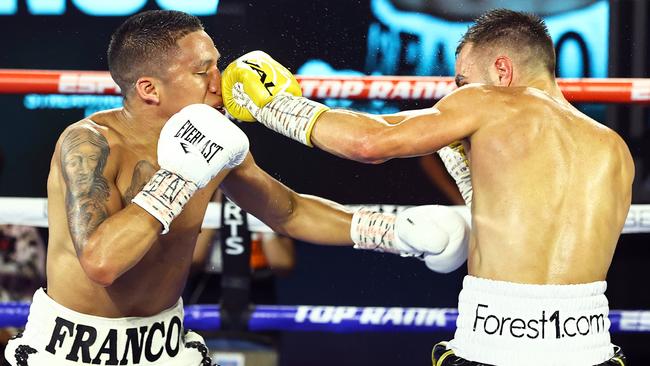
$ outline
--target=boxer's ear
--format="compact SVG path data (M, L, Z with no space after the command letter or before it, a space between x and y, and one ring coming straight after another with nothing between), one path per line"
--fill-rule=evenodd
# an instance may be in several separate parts
M135 92L141 100L148 104L159 104L160 99L159 96L158 84L158 79L151 77L145 77L139 77L135 84Z
M514 69L512 60L507 56L498 56L494 63L494 67L498 77L498 81L497 85L502 86L509 86L512 84L513 74L513 69Z

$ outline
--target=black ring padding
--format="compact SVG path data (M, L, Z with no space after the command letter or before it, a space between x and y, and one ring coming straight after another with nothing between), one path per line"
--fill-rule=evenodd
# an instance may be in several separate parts
M247 213L224 196L222 197L221 214L221 227L220 231L222 262L222 268L220 312L221 318L220 329L226 331L244 331L248 330L251 314L251 287L252 273L250 265L251 249L251 235L248 224Z

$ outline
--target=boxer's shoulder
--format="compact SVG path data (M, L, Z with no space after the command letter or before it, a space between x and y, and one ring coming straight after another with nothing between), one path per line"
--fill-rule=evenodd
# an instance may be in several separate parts
M124 146L121 135L104 119L91 116L71 124L60 134L53 153L52 160L52 165L73 164L76 159L82 159L78 161L89 161L101 163L103 175L108 178L117 174L119 166L124 157L122 151Z
M471 84L466 84L456 89L445 97L442 99L448 101L458 101L468 99L477 99L489 94L495 90L495 88L491 86L485 84L477 83L469 83Z
M117 117L116 110L109 110L96 113L86 117L69 125L61 134L58 139L56 148L59 149L67 143L84 141L106 146L111 157L114 159L124 145L124 137L117 127Z
M485 102L486 105L497 107L502 103L513 104L539 103L542 104L554 101L549 94L537 88L522 86L500 86L477 83L463 85L463 86L455 90L443 99L458 101L470 101L473 103L478 103Z
M117 119L115 113L110 113L113 111L106 111L93 114L75 122L67 126L58 138L58 144L63 144L67 137L78 136L80 137L93 135L111 145L119 142L120 136L114 126Z
M122 135L118 127L120 109L111 109L113 110L99 111L81 120L77 123L87 128L94 129L105 137L110 145L114 145L122 142Z
M470 107L473 115L484 113L494 114L504 110L503 106L517 104L512 102L522 97L525 93L525 87L502 87L476 83L464 85L443 98L436 106L441 109L459 109L465 111Z

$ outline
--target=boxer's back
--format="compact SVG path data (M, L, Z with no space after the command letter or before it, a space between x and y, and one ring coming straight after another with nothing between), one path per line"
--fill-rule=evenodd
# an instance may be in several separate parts
M491 115L489 120L482 121L481 126L471 138L471 166L474 191L472 236L469 259L469 271L473 276L521 283L554 284L585 283L605 279L619 235L629 210L633 164L627 147L616 133L592 120L565 102L557 100L538 90L521 88L495 88L490 105L477 107Z

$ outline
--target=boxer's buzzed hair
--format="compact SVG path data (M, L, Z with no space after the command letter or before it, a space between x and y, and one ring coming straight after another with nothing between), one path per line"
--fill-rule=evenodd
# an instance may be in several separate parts
M152 10L137 14L127 19L112 35L107 52L108 64L111 76L121 89L125 96L133 89L138 78L144 75L153 76L158 76L170 53L178 49L177 41L186 35L196 31L203 30L203 25L197 17L180 11Z
M487 47L502 46L518 51L527 52L528 60L532 62L539 62L553 76L555 72L555 53L552 39L549 34L547 26L541 18L535 14L502 9L495 9L487 12L478 17L462 38L456 50L456 57L467 43L479 48Z

